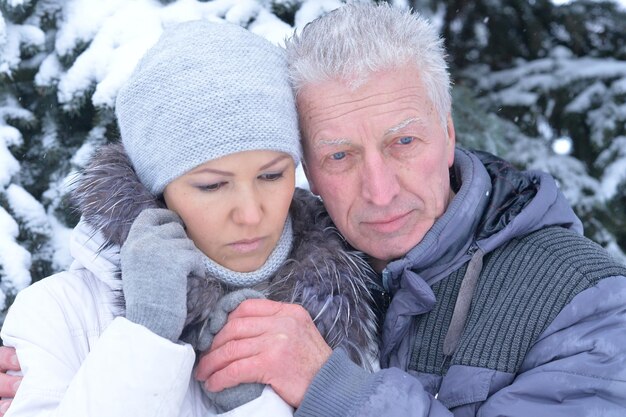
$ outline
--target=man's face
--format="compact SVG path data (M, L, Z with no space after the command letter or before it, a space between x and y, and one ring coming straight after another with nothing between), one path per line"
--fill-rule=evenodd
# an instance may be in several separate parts
M333 221L351 245L371 256L376 269L381 270L389 261L401 257L422 240L426 233L444 212L452 196L448 170L453 162L455 138L452 120L448 118L447 135L416 71L410 68L375 73L356 90L339 81L327 81L307 86L299 93L298 102L304 144L305 170L313 192L321 196Z

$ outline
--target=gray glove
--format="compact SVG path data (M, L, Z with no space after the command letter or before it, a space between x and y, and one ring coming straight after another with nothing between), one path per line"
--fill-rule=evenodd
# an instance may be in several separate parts
M244 383L232 388L228 388L216 393L205 390L205 393L216 407L218 413L224 413L244 404L260 396L265 386L264 384L256 383ZM218 302L215 309L209 316L210 323L208 331L213 335L219 332L227 322L228 314L237 308L241 302L247 299L258 298L265 298L263 294L255 290L244 288L224 295Z
M196 248L192 240L187 237L180 218L172 211L165 209L148 209L141 212L132 225L128 236L121 250L122 283L126 306L126 318L149 329L156 334L174 342L178 341L183 329L187 313L187 279L190 274L204 276L203 254Z

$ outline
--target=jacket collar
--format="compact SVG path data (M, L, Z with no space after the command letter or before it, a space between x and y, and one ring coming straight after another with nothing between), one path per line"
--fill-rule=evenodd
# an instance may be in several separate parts
M402 286L402 275L404 270L413 270L431 286L470 259L474 247L480 247L485 254L512 239L549 226L557 225L582 233L582 225L550 175L539 171L519 171L508 162L487 153L456 148L455 162L451 172L452 181L457 183L458 190L443 216L438 219L419 244L400 259L392 262L386 268L389 275L387 280L388 290L395 291Z
M582 225L561 193L550 175L534 171L520 171L504 160L483 152L471 152L458 147L455 152L455 162L451 172L452 187L458 190L443 216L437 220L421 241L401 259L389 263L383 272L383 284L393 297L386 314L383 331L381 363L388 366L391 354L405 337L412 316L430 312L436 301L431 286L469 261L478 249L482 256L512 239L555 224L582 233Z

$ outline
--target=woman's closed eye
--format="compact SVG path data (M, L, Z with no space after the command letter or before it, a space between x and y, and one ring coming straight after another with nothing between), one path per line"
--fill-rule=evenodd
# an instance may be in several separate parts
M280 172L270 173L266 173L259 175L259 179L266 181L276 181L284 177L284 172L282 171Z
M196 187L202 191L206 191L210 192L219 190L221 188L228 183L226 182L218 182L214 183L198 185Z

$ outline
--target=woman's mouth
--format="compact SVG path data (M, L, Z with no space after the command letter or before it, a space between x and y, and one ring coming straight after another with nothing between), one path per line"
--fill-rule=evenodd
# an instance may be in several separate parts
M264 242L265 238L263 237L259 237L255 238L245 239L230 243L228 246L236 252L243 254L254 252L261 248Z

